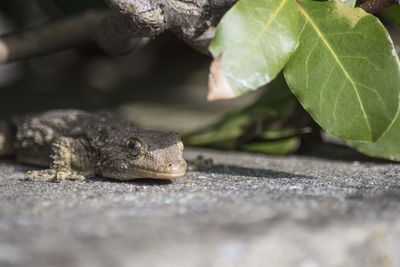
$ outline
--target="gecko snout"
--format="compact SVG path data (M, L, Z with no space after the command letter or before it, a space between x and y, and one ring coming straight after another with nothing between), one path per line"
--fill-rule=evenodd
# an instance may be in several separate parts
M184 173L186 170L186 165L187 165L185 161L183 159L182 161L172 162L168 162L166 168L167 166L167 172L172 173Z

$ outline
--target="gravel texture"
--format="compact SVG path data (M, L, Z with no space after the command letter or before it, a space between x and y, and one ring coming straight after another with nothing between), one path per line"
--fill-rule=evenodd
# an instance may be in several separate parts
M400 266L400 165L388 162L356 161L339 151L329 157L300 156L278 157L239 153L231 153L206 150L188 150L185 156L190 159L202 155L213 160L215 165L196 171L190 171L182 179L173 182L145 180L127 183L95 178L82 182L65 181L60 183L22 181L24 173L29 167L19 165L11 161L0 161L0 266L177 266L219 266L296 266L300 267L335 266ZM337 155L347 161L336 160Z

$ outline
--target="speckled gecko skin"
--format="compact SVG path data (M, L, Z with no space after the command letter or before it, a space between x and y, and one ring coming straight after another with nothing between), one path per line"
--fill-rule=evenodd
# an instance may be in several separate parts
M7 122L0 122L0 156L15 156L18 162L50 168L49 169L30 171L26 173L26 179L62 180L66 179L81 180L90 175L98 175L109 178L123 181L141 178L168 179L173 179L183 176L186 170L186 163L183 157L183 145L181 139L176 133L148 130L135 127L125 122L119 121L108 115L90 113L77 110L58 110L17 118Z

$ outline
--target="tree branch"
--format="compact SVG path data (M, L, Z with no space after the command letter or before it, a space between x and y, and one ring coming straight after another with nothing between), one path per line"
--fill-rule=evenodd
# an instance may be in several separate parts
M104 0L108 5L118 12L113 12L109 10L88 12L81 15L57 21L49 22L33 28L5 35L0 37L0 63L4 63L41 55L48 54L70 48L82 43L93 41L110 54L125 54L142 45L149 38L153 38L166 31L171 31L188 44L203 53L208 53L207 47L214 36L216 26L228 9L235 4L237 0ZM359 6L369 13L373 13L400 0L369 0Z
M57 52L74 46L83 42L89 41L92 37L91 33L96 30L99 24L109 12L88 12L82 15L53 22L44 23L42 25L21 31L11 33L0 37L0 63L4 63L41 55Z
M193 0L189 1L185 0L105 0L108 4L119 12L105 11L93 11L77 16L57 21L50 22L31 28L5 35L0 37L0 63L4 63L57 52L89 41L93 41L106 51L112 54L123 54L128 53L142 44L150 37L154 37L166 31L171 31L193 47L202 52L207 53L207 47L213 36L216 25L225 12L234 4L237 0Z
M165 31L171 31L184 41L201 52L208 53L207 48L208 45L214 35L215 28L223 15L238 0L104 0L108 5L116 10L120 13L125 15L128 20L125 20L127 24L126 28L132 27L140 30L141 33L149 37L154 37Z
M396 3L399 3L399 0L369 0L359 5L359 7L363 9L367 12L372 14L376 13L382 9Z

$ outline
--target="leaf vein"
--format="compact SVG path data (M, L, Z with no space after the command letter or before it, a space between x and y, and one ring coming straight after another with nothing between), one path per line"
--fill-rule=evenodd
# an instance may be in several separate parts
M366 112L356 85L345 67L341 61L340 58L335 51L335 50L329 42L325 37L323 32L319 29L318 25L315 24L313 20L306 11L302 8L300 4L297 4L298 7L300 12L322 41L325 46L326 46L330 53L334 58L340 68L348 81L350 82L355 93L362 113L367 127L372 139L372 131L367 114ZM342 92L343 88L341 88Z
M341 58L358 59L366 61L366 62L377 70L384 72L385 72L387 71L377 65L371 62L367 57L351 56L340 56L340 58Z
M333 114L332 114L334 119L335 125L337 121L336 112L338 101L339 98L348 81L345 81L338 92L335 99L333 109Z
M331 70L328 75L327 79L325 80L323 85L322 86L320 90L319 105L319 109L321 113L322 107L323 91L325 90L326 86L328 83L331 76L336 68L336 64L334 64Z
M310 88L309 87L309 75L308 70L309 64L309 60L311 57L313 53L319 42L319 39L317 39L317 40L307 56L305 63L306 80L306 89Z
M378 99L381 103L385 110L386 115L389 117L390 117L390 113L388 108L386 104L376 90L376 89L370 87L360 83L357 83L357 85L366 89L372 92L376 95Z

